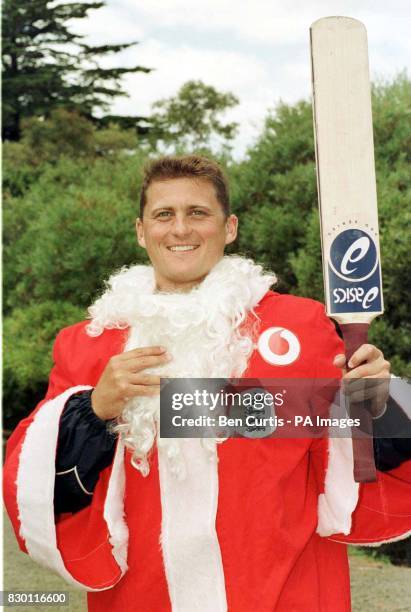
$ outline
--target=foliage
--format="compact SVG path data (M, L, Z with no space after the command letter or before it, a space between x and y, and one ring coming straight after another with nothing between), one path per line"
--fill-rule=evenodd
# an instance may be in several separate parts
M90 162L95 158L128 155L141 147L134 129L120 129L117 124L108 124L103 128L98 128L93 122L88 120L77 112L61 108L52 110L48 119L33 117L22 122L23 130L20 142L7 141L3 144L4 158L4 166L3 189L5 198L21 196L30 186L33 182L37 181L48 165L56 165L61 157L89 160Z
M395 565L401 565L411 567L411 538L406 539L401 541L388 543L375 548L366 547L362 549L367 555L384 562L388 560Z
M3 413L6 426L11 426L26 414L28 409L34 408L35 400L40 398L40 393L45 390L45 383L52 365L51 351L54 339L61 328L84 318L84 310L65 301L46 301L39 304L35 303L21 308L15 308L11 314L4 319L3 372L3 386L4 392Z
M133 225L137 212L141 169L147 158L147 150L136 138L133 118L124 117L121 125L107 117L99 125L87 119L79 102L79 111L63 109L41 97L44 85L54 71L47 63L47 52L37 56L28 44L21 84L30 75L31 67L36 66L36 76L17 112L35 114L24 122L21 141L4 143L4 263L3 272L5 317L4 322L4 425L11 429L44 395L51 363L51 346L59 329L85 317L86 308L101 289L103 280L119 266L147 260L144 252L136 247ZM240 236L234 247L274 270L279 276L278 290L323 300L311 106L303 101L291 106L282 103L268 116L259 139L240 163L232 160L227 146L220 151L220 160L231 180L233 210L240 218ZM390 359L394 373L410 377L411 315L408 292L411 285L411 251L409 247L409 228L411 224L411 130L409 121L411 106L411 81L403 74L393 81L373 86L374 131L384 290L385 314L372 324L370 338ZM228 144L237 126L222 123L220 116L238 102L231 94L223 94L196 81L186 84L175 98L158 103L152 147L165 146L172 152L193 148L208 155L218 137ZM381 548L396 562L410 563L410 540ZM5 0L3 11L8 19L24 0ZM26 16L51 3L40 0L24 7ZM15 79L10 95L20 95ZM6 93L5 114L12 112ZM6 33L6 63L10 47ZM84 91L85 107L92 103ZM57 74L53 87L61 86ZM31 92L38 86L39 97Z
M37 162L36 154L21 142L15 142L7 141L3 143L3 197L6 199L10 197L20 197L39 177L42 172L42 169Z
M240 164L239 168L234 168L232 179L236 180L236 188L233 194L233 209L241 218L239 244L240 251L251 255L259 261L276 272L280 280L278 288L282 291L291 291L296 285L295 272L291 265L291 259L296 250L303 244L306 228L306 221L312 209L316 204L315 171L311 106L306 102L301 102L292 107L282 104L267 119L261 136L254 147L248 151L248 159Z
M94 128L93 124L77 112L61 108L52 110L48 119L41 117L32 117L23 123L24 128L22 142L35 154L36 164L40 164L44 162L57 160L60 156L83 157L92 155L94 146Z
M137 213L141 169L149 154L132 131L108 124L103 130L70 111L55 110L44 120L32 119L26 123L20 143L6 143L4 150L4 301L6 313L5 336L8 354L16 354L14 365L24 360L25 344L31 360L38 362L39 370L24 370L27 375L16 378L8 364L5 388L5 404L9 413L21 414L22 398L40 396L46 382L47 356L54 331L74 320L77 308L82 312L101 289L103 280L119 266L146 260L145 252L136 247L133 224ZM276 272L280 278L278 290L323 300L323 295L311 108L309 103L303 101L293 105L281 104L268 116L261 134L243 161L235 162L226 149L219 159L231 178L233 211L240 217L240 236L233 248L251 256ZM409 171L411 135L409 124L410 108L410 81L402 74L392 82L374 86L375 149L386 313L371 326L371 338L387 355L396 374L410 376L411 313L409 307L411 256L409 246L409 230L411 211L411 179ZM198 151L210 152L215 131L203 106L202 120L208 127L189 133L189 138L199 143ZM188 147L182 133L175 132L175 151ZM35 347L29 337L43 334L43 326L49 335ZM186 106L187 126L195 126L196 106L192 115ZM56 316L44 314L51 303L56 305Z
M36 164L46 162L54 162L63 156L75 158L81 157L86 158L111 155L118 152L135 150L138 146L138 138L134 129L121 130L117 124L109 124L104 128L97 128L94 123L88 120L75 111L70 111L62 108L51 111L49 119L33 117L25 121L22 141L33 154Z
M63 300L85 307L100 287L103 279L115 269L145 257L142 252L137 253L134 224L137 213L137 181L138 169L144 159L135 155L113 159L78 159L62 158L55 166L47 165L39 179L19 202L12 198L5 201L4 210L5 236L4 245L6 309L31 304L33 300Z
M11 428L23 414L34 406L44 393L50 364L50 350L54 337L60 328L83 318L87 307L101 290L105 279L114 271L124 265L146 261L145 252L137 248L134 230L134 224L138 209L138 191L142 165L147 156L139 150L130 156L118 151L106 156L61 156L56 160L35 166L28 166L26 186L19 195L5 193L3 213L4 244L3 249L4 266L3 271L5 320L4 327L5 346L4 413L6 426ZM9 143L4 152L15 154L16 147L21 155L27 144ZM112 149L116 143L127 138L125 133L118 137L114 128L115 138L102 143ZM17 373L18 362L23 364L21 372ZM6 165L9 170L13 165L8 161Z
M34 116L47 117L51 110L60 107L76 110L88 117L92 117L97 109L107 110L110 102L114 97L127 95L121 88L122 76L134 72L150 72L150 69L141 66L110 68L102 68L97 60L131 47L137 42L108 45L88 45L82 40L83 36L73 33L69 24L70 20L87 18L90 10L95 10L105 6L105 1L64 3L47 0L4 0L2 9L3 41L3 139L20 140L22 118Z
M411 81L404 72L391 82L381 81L373 85L373 118L377 173L381 166L393 167L398 161L411 162L411 135L410 122L411 100Z
M166 147L170 145L174 148L178 146L188 149L196 149L209 144L211 140L220 139L226 146L235 135L237 128L237 123L223 123L220 118L225 112L238 104L238 99L231 93L220 93L213 87L205 84L200 81L187 81L174 97L156 102L153 106L154 112L151 117L150 139L156 146L160 140Z
M370 340L379 346L391 361L393 370L397 375L411 376L410 352L411 340L411 312L409 306L409 288L411 284L411 257L409 228L411 219L411 176L409 170L409 164L411 160L411 130L409 119L411 108L411 83L404 75L400 75L391 83L384 83L373 86L373 102L375 153L382 267L385 311L384 317L375 321L370 328ZM299 294L322 300L319 228L316 210L314 208L310 215L303 243L291 257L290 262L297 280L296 286L290 289Z

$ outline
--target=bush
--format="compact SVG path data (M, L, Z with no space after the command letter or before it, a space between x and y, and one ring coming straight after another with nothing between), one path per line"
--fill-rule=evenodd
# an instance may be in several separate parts
M46 384L52 364L52 348L53 342L59 330L68 325L84 319L86 314L84 309L66 302L48 302L42 303L15 309L4 319L3 372L3 381L4 397L3 408L4 424L7 429L13 428L20 418L33 408L45 391Z
M11 199L5 203L5 244L4 248L6 308L10 310L18 306L29 305L35 300L54 300L65 301L85 307L101 287L104 279L117 268L138 261L145 261L145 253L137 248L134 226L138 210L138 192L139 168L144 159L135 155L124 158L91 160L78 160L63 158L54 166L47 166L36 184L20 199Z
M6 143L4 150L4 288L6 316L5 337L8 344L12 320L20 311L54 303L69 307L86 308L101 289L103 280L116 269L124 265L146 261L145 252L137 248L133 225L137 215L141 168L148 155L130 132L111 127L98 131L85 120L77 121L75 116L58 111L47 121L34 120L26 125L22 143ZM231 178L233 211L240 217L240 237L228 251L239 250L274 270L280 278L278 290L323 300L323 296L311 105L304 101L291 105L281 104L268 116L261 134L242 161L236 163L226 151L221 160ZM371 326L371 339L383 349L397 375L410 375L409 352L411 333L411 314L408 301L411 263L407 225L410 221L411 185L409 166L411 159L410 98L410 81L401 74L394 82L378 84L374 89L374 127L385 308L387 312ZM6 386L6 401L10 407L17 392L24 394L46 383L46 366L40 372L32 372L33 378L11 378L13 385ZM46 364L49 347L40 343L37 349L39 363ZM13 328L14 339L25 332L23 323L18 330ZM43 323L38 323L37 330L40 335Z
M411 538L407 538L407 539L396 542L381 545L377 548L364 547L363 550L368 554L376 558L381 558L388 557L394 565L402 565L411 567Z

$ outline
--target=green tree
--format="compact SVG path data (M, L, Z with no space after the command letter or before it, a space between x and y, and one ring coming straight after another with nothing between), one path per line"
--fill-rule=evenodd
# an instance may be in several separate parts
M70 308L85 309L101 289L103 279L120 266L145 261L145 253L137 248L133 227L137 211L141 171L148 153L118 127L98 130L73 116L59 115L60 111L46 120L29 122L19 143L6 143L4 150L4 257L3 276L6 313L5 338L8 353L15 342L19 352L7 371L5 405L12 413L24 405L30 408L44 387L47 365L42 366L42 374L28 372L25 379L13 375L13 369L25 353L35 359L31 332L41 334L44 325L55 318L46 304L57 303L55 330L83 314ZM221 159L231 177L233 209L240 216L240 237L235 248L273 269L280 277L279 290L323 300L323 295L311 108L307 101L291 105L280 104L268 117L261 135L242 161L234 162L227 153ZM409 164L411 160L410 82L404 75L393 81L376 85L373 96L375 143L385 309L385 314L371 325L371 339L384 350L396 374L410 376L411 313L409 307L411 252L409 248L409 229L411 210L411 183ZM49 327L49 340L38 346L38 361L45 364L54 331ZM79 128L65 131L60 125L71 121ZM59 134L67 141L59 154ZM13 320L21 322L19 329L12 327ZM25 340L25 328L31 329ZM30 378L37 381L30 387Z
M24 122L21 142L31 151L33 162L35 158L37 164L45 162L53 163L63 156L74 158L104 156L111 155L116 152L133 151L138 147L138 137L134 129L121 129L116 123L108 125L104 128L98 128L90 121L75 111L69 111L63 108L59 108L51 111L49 118L45 120L34 116Z
M4 415L7 428L12 428L18 419L35 405L44 393L51 362L51 350L53 339L60 328L85 318L86 309L102 289L104 280L114 271L124 265L147 261L145 251L137 247L134 225L138 210L138 193L142 167L147 155L141 151L123 154L120 148L108 156L61 156L52 163L44 162L30 174L30 181L19 196L5 195L3 215L4 243L3 249L4 323ZM106 132L107 140L101 145L113 150L122 136L116 129L96 132L99 137ZM20 155L26 144L9 142L5 152L6 156L17 147ZM7 172L9 176L12 164L7 162Z
M151 72L142 66L110 68L101 68L97 60L111 54L115 54L138 43L137 42L109 45L89 45L82 41L83 37L70 31L69 20L87 18L88 12L105 6L104 1L90 2L56 3L49 0L4 0L2 13L3 37L3 139L19 140L21 132L21 122L26 117L35 116L47 117L52 109L62 106L79 112L86 117L93 117L97 109L106 110L114 97L127 95L121 88L121 80L124 75L133 72ZM135 125L139 118L135 117Z
M124 265L146 260L145 251L137 247L134 226L138 211L139 170L146 159L142 153L131 156L116 156L112 158L78 159L62 157L56 165L47 165L40 177L30 188L22 198L9 198L4 203L4 276L5 306L8 312L17 307L30 306L35 300L39 303L49 300L67 301L74 305L86 307L110 273Z
M17 424L18 420L24 417L44 395L48 377L52 364L52 348L54 339L61 328L83 319L85 315L85 310L66 302L58 301L46 301L39 304L34 303L27 307L14 309L12 315L4 318L3 371L3 390L4 396L3 411L4 425L6 429L11 429Z
M75 111L69 111L63 108L58 108L51 111L50 115L47 119L32 117L23 121L22 136L20 142L6 141L3 145L3 160L4 164L3 191L4 199L21 196L40 176L47 168L48 164L54 165L58 163L61 157L77 159L89 159L91 164L96 157L113 157L124 154L129 155L139 149L140 145L139 138L134 129L121 129L117 123L109 124L105 127L97 128L94 123Z
M200 81L189 81L181 87L176 96L156 102L153 106L154 112L151 117L150 139L155 145L160 141L167 146L197 149L212 144L214 139L226 146L234 138L238 126L236 122L224 123L221 116L238 104L238 99L231 93L218 92L214 87L205 84Z
M317 202L311 110L309 103L301 102L291 106L281 104L267 120L261 136L248 153L248 159L230 169L234 182L233 201L236 212L241 215L239 248L275 271L279 277L278 289L324 301L322 276L320 235ZM410 376L411 314L409 306L409 288L411 284L411 251L409 247L409 230L411 219L411 179L409 168L411 157L411 127L409 121L411 109L411 81L403 74L392 81L376 84L373 88L373 108L376 166L385 313L372 324L369 338L381 347L392 363L392 367L396 374Z
M231 182L235 184L233 192L233 209L241 218L238 245L240 251L253 256L256 260L275 271L279 278L278 289L287 292L292 291L296 284L296 276L291 264L291 257L303 243L307 227L306 222L311 210L316 204L316 192L315 163L311 105L304 101L292 106L281 104L267 117L262 133L254 146L247 153L247 159L230 170Z

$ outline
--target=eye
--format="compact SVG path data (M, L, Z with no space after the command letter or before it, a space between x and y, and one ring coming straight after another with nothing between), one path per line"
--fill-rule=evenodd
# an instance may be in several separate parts
M195 209L191 211L191 214L194 216L206 216L207 212L201 209Z
M156 214L155 218L166 218L170 216L171 216L171 211L163 210Z

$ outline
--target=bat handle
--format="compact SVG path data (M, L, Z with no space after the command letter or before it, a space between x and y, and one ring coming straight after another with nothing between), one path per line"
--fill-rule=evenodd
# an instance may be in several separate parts
M370 410L370 400L367 400L350 406L350 414L351 418L359 418L361 423L361 430L357 427L356 434L353 438L354 480L357 482L373 482L377 479L373 445L373 437L372 416ZM357 323L348 323L340 325L345 344L347 364L349 360L356 350L363 344L368 343L368 334L369 324Z

